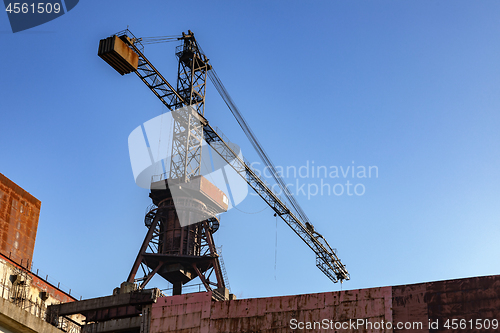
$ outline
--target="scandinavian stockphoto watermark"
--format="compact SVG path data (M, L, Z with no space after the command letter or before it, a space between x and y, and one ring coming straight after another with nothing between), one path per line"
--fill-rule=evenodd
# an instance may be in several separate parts
M195 175L202 176L222 193L224 203L230 209L240 203L248 194L245 170L236 172L233 166L236 158L244 160L240 147L230 142L225 142L235 155L223 157L208 144L203 137L203 126L197 116L196 110L191 107L185 107L180 109L157 116L134 129L129 136L128 143L130 159L135 182L138 186L148 189L169 189L177 211L184 205L186 196L196 196L191 181L197 179ZM275 167L276 173L287 182L287 190L294 196L305 196L309 199L318 195L341 196L363 196L366 192L365 180L379 177L379 170L377 166L356 165L353 160L351 165L343 166L329 165L318 165L313 161L306 161L304 165L299 166ZM263 180L272 178L270 167L265 167L260 170L261 163L255 162L250 165L254 173ZM191 217L187 219L178 218L183 226L199 222L206 218ZM274 193L280 195L282 191L278 184L268 185ZM189 181L181 180L182 175L188 175Z
M61 16L73 9L78 4L79 0L58 0L36 1L19 1L4 0L5 10L7 14L13 33L19 32L25 30L44 24Z
M184 206L186 197L198 197L198 193L188 188L195 186L196 176L191 177L187 183L180 183L177 175L184 174L184 169L191 170L199 168L193 175L200 176L223 192L223 202L228 205L228 210L242 202L248 193L248 187L244 177L246 172L242 171L243 178L230 165L235 158L229 158L226 162L202 137L202 125L196 116L196 110L191 107L185 107L171 112L167 112L148 121L134 129L129 136L128 143L130 160L135 182L138 186L148 189L169 189L177 212ZM184 226L202 221L212 216L201 217L193 214L178 214L180 224ZM228 142L228 147L243 161L243 157L240 147L235 144ZM174 172L170 172L173 167Z
M296 319L291 319L289 323L290 329L295 330L313 331L324 330L330 330L334 331L341 330L385 330L399 329L400 330L404 329L409 330L422 330L424 325L423 323L418 321L412 322L398 322L394 323L382 320L380 321L373 321L366 319L351 319L343 321L336 321L326 318L319 321L300 321ZM434 327L429 320L429 329Z
M288 182L286 185L289 192L296 196L304 196L308 199L317 196L363 196L366 192L366 186L365 182L369 179L377 179L379 176L379 170L378 166L372 165L368 166L362 165L358 165L353 161L348 165L318 165L313 161L306 161L302 166L276 166L275 169L279 176ZM253 162L252 167L258 176L265 179L272 179L272 170L267 166L260 170L261 162ZM272 189L276 194L281 195L282 191L278 185L273 185Z
M499 319L484 319L478 318L474 319L456 318L452 318L430 319L426 322L417 321L397 322L386 321L382 320L378 321L373 321L369 319L352 319L341 321L336 321L325 318L319 321L300 321L294 318L289 321L289 329L304 331L316 331L321 330L326 331L363 330L361 331L374 330L378 331L387 330L410 330L414 331L445 330L450 330L454 331L463 330L478 330L491 331L499 329Z

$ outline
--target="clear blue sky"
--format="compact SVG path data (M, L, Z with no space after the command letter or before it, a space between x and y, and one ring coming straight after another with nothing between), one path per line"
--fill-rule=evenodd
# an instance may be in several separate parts
M440 280L500 273L500 194L499 159L500 130L500 1L368 1L195 1L188 3L176 1L81 1L72 11L44 25L13 35L5 12L0 14L0 34L3 46L0 55L0 171L42 201L34 259L34 265L86 298L107 295L126 278L146 232L142 219L149 201L148 192L134 184L126 140L133 129L166 109L134 74L122 77L97 56L98 41L128 26L138 37L176 35L191 28L233 98L276 165L298 167L308 164L319 166L378 166L378 178L300 178L303 184L364 184L364 195L300 195L296 196L316 227L335 248L352 276L342 289L352 289ZM221 229L215 234L216 244L221 245L232 291L240 298L341 290L316 268L314 255L282 221L278 221L260 198L249 196L239 207L223 215ZM257 160L248 142L213 87L207 91L206 117L242 148L248 160ZM176 73L175 44L146 45L145 53L169 81L174 82Z

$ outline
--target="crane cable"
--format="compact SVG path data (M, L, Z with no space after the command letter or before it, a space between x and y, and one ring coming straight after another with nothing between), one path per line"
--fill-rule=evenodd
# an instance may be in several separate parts
M272 162L246 121L232 99L215 71L213 68L208 72L210 79L237 121L261 159L266 166L271 172L273 178L285 195L289 202L304 222L309 222L309 219L296 200L277 171L275 166ZM198 44L199 51L203 52Z
M271 175L285 195L289 202L303 221L309 221L309 220L304 212L288 189L285 183L279 174L274 165L244 118L230 96L213 68L209 73L209 76L214 85L244 132L261 159L266 166L271 172Z
M170 36L166 36L150 37L142 37L137 40L140 42L144 45L149 44L154 44L168 42L178 41L178 39L182 36L178 35L174 35Z

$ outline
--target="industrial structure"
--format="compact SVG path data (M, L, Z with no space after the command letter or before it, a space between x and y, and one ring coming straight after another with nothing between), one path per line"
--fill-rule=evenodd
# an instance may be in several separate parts
M76 301L75 297L71 295L71 290L62 290L58 283L50 280L48 275L42 276L38 269L34 269L32 260L41 205L40 201L5 176L0 173L0 238L1 242L0 255L0 332L6 333L15 332L37 332L56 333L61 332L59 328L76 333L79 329L79 315L63 318L55 318L51 325L46 321L47 307L52 304L62 302L67 303Z
M157 175L151 180L149 197L153 200L145 215L146 235L126 280L108 296L86 299L78 298L69 291L41 276L33 267L32 259L41 205L40 201L0 173L0 333L113 333L152 333L175 332L181 333L284 332L442 332L457 331L450 320L456 319L463 332L493 331L499 328L500 312L500 275L405 285L312 294L237 300L229 291L227 279L213 237L219 226L218 216L229 208L228 195L202 175L200 161L204 142L210 146L273 210L315 253L317 267L334 282L349 280L349 274L333 249L313 225L286 187L270 160L227 92L191 31L181 36L162 38L182 41L176 52L178 63L176 89L167 81L144 55L143 44L148 40L136 38L127 30L100 41L98 55L122 75L134 72L172 113L174 119L169 172ZM275 194L225 138L211 126L205 116L205 96L207 77L211 80L238 121L284 194L284 199ZM156 274L173 284L173 296L167 296L157 288L145 288ZM206 291L186 294L182 288L196 277L200 279Z
M13 182L2 174L0 174L0 253L8 258L25 266L29 266L32 260L35 242L41 203L34 197Z
M494 332L500 327L500 275L415 284L300 295L224 301L212 301L211 292L197 293L146 299L140 292L141 298L136 303L140 303L142 316L104 321L93 325L91 332L109 332L124 328L133 319L136 323L134 327L137 332L164 333L215 333L260 332L265 333L316 332ZM108 297L52 306L61 314L69 315L93 306L98 308L98 313L110 313L125 304ZM461 321L462 329L450 329ZM145 295L152 295L150 290Z
M175 120L169 173L159 182L152 182L150 195L155 206L145 215L148 232L127 280L130 283L137 282L142 290L154 274L158 274L173 284L175 294L181 294L181 286L196 277L200 278L207 291L212 291L213 286L217 287L214 294L217 299L228 299L228 295L212 236L219 223L216 215L228 209L223 199L224 194L200 174L200 163L203 140L249 184L274 211L316 254L316 265L334 282L348 280L349 274L335 252L321 234L317 232L310 221L288 189L224 87L191 31L177 38L183 43L177 49L178 66L177 87L172 86L143 54L143 39L135 37L128 29L100 41L98 55L122 75L134 72L172 113ZM281 199L264 180L260 179L255 170L235 152L221 134L210 125L204 112L207 77L210 78L243 129L288 200ZM200 222L184 226L179 222L180 216L190 213L205 217ZM172 191L181 187L185 193L178 204L174 203ZM136 277L139 266L143 267L144 277ZM213 271L217 282L208 280Z

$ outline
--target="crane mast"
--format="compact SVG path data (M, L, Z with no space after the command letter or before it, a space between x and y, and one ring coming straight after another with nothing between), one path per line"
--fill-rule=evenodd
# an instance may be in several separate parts
M178 183L186 183L200 176L200 161L203 140L225 160L274 211L316 254L316 265L333 283L350 279L348 271L323 236L316 231L310 221L305 221L302 214L298 214L281 198L271 190L271 186L258 176L256 171L232 149L223 135L212 127L204 116L204 111L207 73L213 69L199 47L191 31L179 38L183 43L175 50L178 61L177 87L175 90L144 55L140 41L127 30L107 39L118 38L126 44L128 50L132 51L137 59L137 66L132 66L134 61L124 61L132 64L126 71L105 57L101 45L106 40L101 40L99 55L122 75L134 72L169 110L173 111L189 107L187 112L171 112L174 116L174 128L171 160L168 181L174 180ZM158 273L168 280L176 280L167 274L161 274L161 269L167 260L148 260L147 248L161 243L162 227L159 227L164 216L162 205L171 204L166 195L159 195L163 199L155 198L158 194L152 190L150 196L156 205L146 216L146 224L149 229L138 256L127 281L133 282L139 266L146 268L141 287L143 288L153 275ZM217 252L213 243L212 233L216 231L218 220L214 217L216 213L212 208L211 217L193 226L183 227L187 233L196 233L203 237L205 246L204 252L196 251L195 255L207 257L210 262L191 263L194 278L198 275L209 291L211 284L221 288L225 287ZM210 270L214 271L218 283L212 283L204 272ZM186 278L174 283L174 289L180 290L180 286L188 280ZM160 248L157 253L164 251Z
M144 288L154 275L158 274L173 284L173 294L180 294L184 285L198 276L208 291L213 291L213 297L217 299L227 299L229 295L213 237L219 226L217 215L227 210L224 193L200 174L201 151L203 142L203 117L205 97L206 77L209 67L207 59L201 54L192 33L184 34L179 39L183 42L177 50L178 66L177 89L173 88L143 54L137 45L141 45L132 33L117 35L101 40L98 54L122 75L133 71L172 112L173 130L169 171L151 184L150 196L154 204L146 212L145 221L148 231L126 282L138 284L139 289Z
M190 106L198 115L203 116L204 112L207 72L210 69L206 58L200 51L193 34L189 31L180 38L184 43L177 48L176 55L178 59L177 93L181 96L185 106ZM172 148L169 179L179 179L183 182L187 182L194 176L200 175L200 171L201 153L203 141L203 127L198 118L190 112L182 113L175 113L176 116L185 116L185 119L178 119L174 117L173 143ZM187 127L183 125L187 123Z

